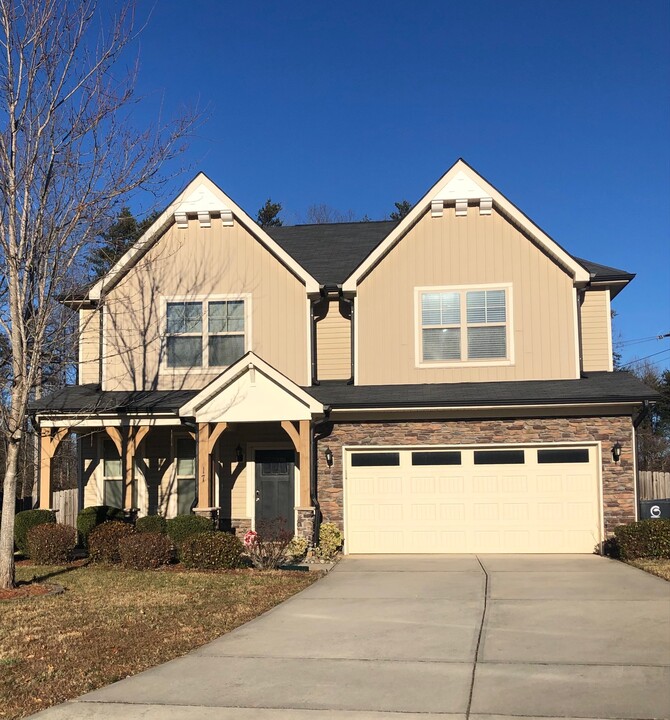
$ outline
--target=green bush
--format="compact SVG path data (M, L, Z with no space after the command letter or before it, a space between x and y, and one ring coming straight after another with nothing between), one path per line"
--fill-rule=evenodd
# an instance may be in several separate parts
M46 523L32 527L28 533L27 541L29 557L38 564L47 565L59 565L67 563L72 559L72 555L77 543L77 533L74 528L61 524Z
M88 538L93 529L106 522L111 521L125 521L125 514L123 510L118 508L103 505L99 506L92 506L85 508L79 512L77 519L77 528L79 535L79 541L83 548L88 546Z
M135 528L128 523L116 521L108 521L94 528L91 532L88 539L89 545L89 557L93 562L110 563L120 563L119 543L122 538L135 534Z
M614 533L619 554L622 560L629 560L639 558L670 558L670 519L650 519L635 522L615 528Z
M172 546L170 540L165 534L158 532L147 532L143 531L122 536L118 542L120 561L124 567L137 570L154 569L169 563L172 558Z
M211 520L202 516L192 515L179 515L167 521L167 534L174 545L179 549L184 541L188 538L192 536L213 530L213 525Z
M319 534L319 543L314 553L320 558L324 560L332 560L338 551L342 547L343 541L343 535L337 526L333 523L326 522L321 524Z
M137 531L141 533L154 533L167 534L167 522L164 517L157 515L149 515L137 519L136 526Z
M54 511L43 509L36 509L18 512L15 517L14 538L15 543L18 549L25 555L29 555L28 544L28 533L33 527L44 524L56 524L56 517Z
M235 569L243 566L242 556L244 549L242 542L234 535L222 532L208 531L193 535L183 540L180 550L180 560L186 567L191 568L214 570L225 569Z
M287 555L295 561L300 561L304 559L309 549L310 543L308 539L302 536L295 536L289 544L286 550Z

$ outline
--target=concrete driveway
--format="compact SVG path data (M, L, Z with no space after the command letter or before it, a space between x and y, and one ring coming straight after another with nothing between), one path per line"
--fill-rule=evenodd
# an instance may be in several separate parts
M495 720L506 717L543 718L670 718L670 583L619 563L594 556L486 556L357 556L345 558L328 576L267 614L191 654L38 715L49 719L240 720L327 718L334 720L425 720L432 718Z

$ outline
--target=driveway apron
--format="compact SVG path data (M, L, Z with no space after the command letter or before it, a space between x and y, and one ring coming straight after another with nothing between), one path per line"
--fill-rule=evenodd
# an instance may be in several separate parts
M504 717L645 719L670 717L670 584L633 568L595 556L359 556L347 557L323 579L268 613L188 655L35 716L57 719L122 718L203 720L313 718L360 720L439 718L491 720Z

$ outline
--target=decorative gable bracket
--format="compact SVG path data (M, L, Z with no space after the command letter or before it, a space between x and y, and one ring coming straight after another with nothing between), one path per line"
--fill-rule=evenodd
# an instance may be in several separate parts
M431 217L442 217L444 208L446 204L451 204L448 200L440 199L433 199L431 202ZM479 211L480 215L492 215L493 198L489 197L481 197L473 199L479 199ZM460 217L467 216L468 212L468 198L459 198L454 201L455 211L455 216Z
M219 211L199 210L191 215L196 216L201 228L211 228L212 218L213 215L220 215L221 220L224 227L233 227L233 214L231 210L225 209ZM179 229L188 229L189 212L181 211L175 211L174 218L176 224Z

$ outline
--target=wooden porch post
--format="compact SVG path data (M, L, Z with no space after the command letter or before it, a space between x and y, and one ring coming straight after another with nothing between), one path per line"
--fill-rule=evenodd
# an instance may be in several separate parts
M299 429L297 429L292 421L282 421L281 426L290 437L298 456L298 463L300 471L300 484L299 495L301 508L311 508L310 485L311 465L310 458L311 454L310 431L310 420L299 420Z
M210 445L209 441L210 437L210 423L198 423L197 444L198 472L198 490L197 509L202 510L211 507L211 462Z
M52 460L60 443L67 433L69 428L58 428L54 434L51 428L42 428L40 432L40 492L39 501L41 509L51 509L53 501L52 485L51 478Z
M135 456L140 445L146 435L150 431L150 426L128 426L122 429L118 427L110 426L105 427L105 430L114 443L123 461L124 497L123 503L125 509L130 510L133 506L133 496L135 461Z
M301 420L299 424L300 430L300 448L299 452L300 456L299 460L300 464L300 506L303 508L311 507L311 495L310 491L311 477L311 463L310 420Z

